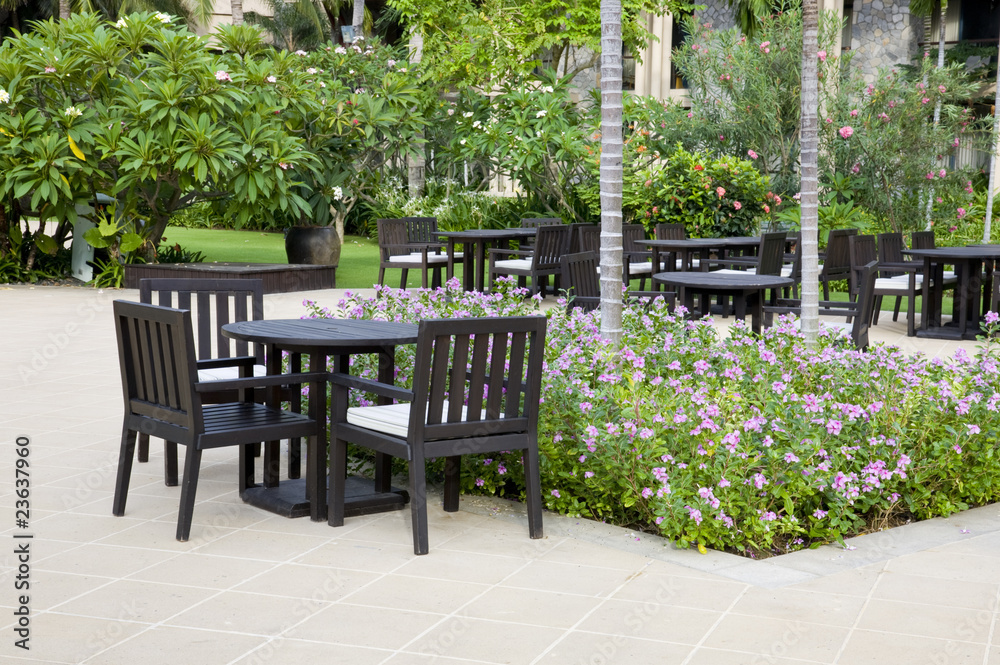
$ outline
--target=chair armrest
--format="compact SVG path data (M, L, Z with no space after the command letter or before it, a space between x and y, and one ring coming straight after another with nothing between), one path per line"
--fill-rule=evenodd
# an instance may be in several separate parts
M257 363L257 359L253 356L232 356L234 357L212 359L198 360L196 364L197 369L211 369L236 366L241 367L251 367Z
M533 255L533 251L529 250L519 250L500 248L489 248L489 256L491 257L495 255L514 256L521 256L527 258L531 257Z
M877 267L879 271L923 272L923 262L880 262Z
M330 373L326 378L331 384L354 388L373 393L386 397L404 401L412 401L414 397L413 391L407 389L347 374L337 373Z
M295 385L311 382L326 381L328 374L324 372L312 372L308 373L299 373L263 376L197 382L193 385L197 392L209 392L256 388L261 387Z
M701 262L702 264L710 266L735 266L754 267L758 266L758 262L756 258L736 257L723 259L707 259Z

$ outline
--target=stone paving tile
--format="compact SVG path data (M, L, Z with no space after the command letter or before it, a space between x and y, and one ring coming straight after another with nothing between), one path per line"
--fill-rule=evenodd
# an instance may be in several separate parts
M342 603L336 603L321 610L298 625L288 630L285 637L319 642L372 648L397 650L414 640L445 619L446 615L403 609L401 605L395 608L381 608Z
M988 642L995 614L989 609L972 609L872 599L865 609L856 626L861 629L911 635L923 637L981 643Z
M756 654L773 655L822 662L831 662L850 632L848 628L809 623L794 619L781 619L731 614L727 614L711 631L703 643L705 647L727 650L740 650Z
M489 663L516 665L528 665L534 661L537 655L556 641L564 633L560 629L520 623L499 622L465 617L453 617L440 623L404 647L404 651L427 655L439 655L451 658L474 659Z
M543 654L536 662L540 665L566 665L580 663L601 663L609 665L634 665L640 663L682 663L692 651L692 647L663 641L642 639L620 635L611 635L574 631L567 635Z
M149 629L128 640L121 642L86 661L81 661L81 665L134 665L139 662L145 665L175 665L179 663L227 663L261 646L268 638L235 632L223 632L166 626L158 626Z
M856 630L851 635L838 661L846 665L906 665L920 663L931 665L978 665L984 662L986 651L985 645L952 640L939 640L922 637L863 630Z

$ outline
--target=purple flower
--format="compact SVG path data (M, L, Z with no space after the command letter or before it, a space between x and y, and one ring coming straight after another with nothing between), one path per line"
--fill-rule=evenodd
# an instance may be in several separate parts
M551 491L551 495L556 498L561 498L559 491L555 489ZM477 481L477 485L478 483L480 481Z

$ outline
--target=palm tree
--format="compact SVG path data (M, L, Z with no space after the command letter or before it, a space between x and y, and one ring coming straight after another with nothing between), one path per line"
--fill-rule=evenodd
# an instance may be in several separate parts
M59 14L59 19L62 20L69 18L71 11L70 0L58 0Z
M818 30L818 0L802 0L803 43L801 85L800 139L800 167L801 181L800 188L802 247L802 277L801 328L808 346L815 345L818 334L818 307L819 299L818 276L818 115L819 92L817 72Z
M365 4L365 0L354 0L353 7L352 25L354 29L355 37L363 35L364 27Z
M231 0L231 22L234 26L244 24L244 19L243 4L242 0Z
M911 0L909 7L910 15L923 16L930 16L937 4L939 12L939 32L937 66L939 69L944 67L945 61L945 40L946 16L948 1L944 0ZM931 216L934 197L934 190L933 185L929 189L926 207L926 230L931 230ZM939 96L934 107L933 124L936 125L940 122L941 100Z
M991 243L991 233L992 211L994 199L994 193L996 185L996 173L998 166L996 154L997 150L995 143L991 152L989 177L984 226L983 243ZM1000 112L995 111L1000 108L1000 67L997 67L997 76L994 107L993 141L996 141L998 135L1000 135Z
M622 75L621 0L601 0L601 144L602 148L600 164L601 240L601 335L616 347L620 346L622 334L622 195L623 188Z

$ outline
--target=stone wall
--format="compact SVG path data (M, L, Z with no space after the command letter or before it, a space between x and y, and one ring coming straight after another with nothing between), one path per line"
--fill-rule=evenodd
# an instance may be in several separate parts
M922 34L923 22L919 17L911 17L909 10L909 0L855 0L851 28L851 48L855 53L853 61L861 70L866 79L872 80L879 68L887 68L900 64L908 64L918 49L918 42Z

